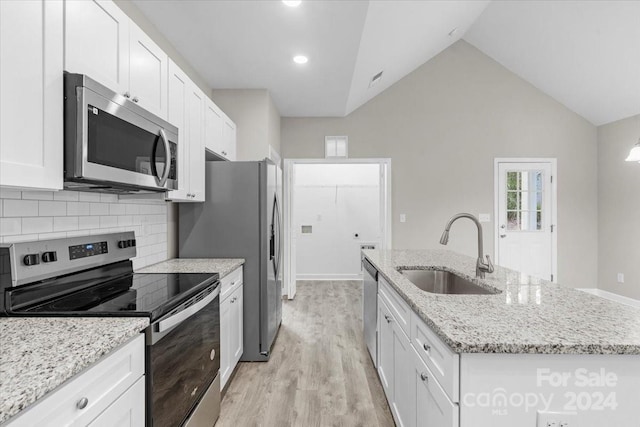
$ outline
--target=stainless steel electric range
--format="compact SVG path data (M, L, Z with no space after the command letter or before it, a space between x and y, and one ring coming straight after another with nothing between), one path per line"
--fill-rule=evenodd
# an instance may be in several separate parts
M219 415L220 395L219 361L220 347L219 278L217 274L139 274L133 272L131 258L136 257L136 240L133 232L117 233L0 245L0 313L6 316L142 316L150 318L150 325L145 331L146 338L147 426L162 427L213 425Z

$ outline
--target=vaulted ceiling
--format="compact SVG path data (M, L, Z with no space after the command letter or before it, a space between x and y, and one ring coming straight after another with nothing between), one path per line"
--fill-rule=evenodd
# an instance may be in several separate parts
M596 125L605 123L640 113L640 1L574 1L570 2L530 1L359 1L305 0L297 7L289 7L279 0L261 1L133 0L139 8L207 82L212 88L265 88L269 90L282 116L345 116L461 38L466 40L515 73ZM291 59L300 53L309 57L308 63L298 66ZM371 80L379 72L383 72L381 80L372 85Z

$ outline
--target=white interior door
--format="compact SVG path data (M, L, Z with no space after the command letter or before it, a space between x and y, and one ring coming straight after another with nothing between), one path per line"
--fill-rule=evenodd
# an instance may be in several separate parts
M497 173L497 207L496 222L497 230L496 259L499 265L550 281L555 280L555 255L553 234L554 230L555 193L552 180L553 168L552 161L547 162L498 162Z

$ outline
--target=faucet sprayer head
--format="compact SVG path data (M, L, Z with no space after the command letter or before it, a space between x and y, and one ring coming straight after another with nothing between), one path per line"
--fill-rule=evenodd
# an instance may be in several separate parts
M440 244L445 245L447 245L449 238L449 230L445 229L445 230L442 235L440 240Z

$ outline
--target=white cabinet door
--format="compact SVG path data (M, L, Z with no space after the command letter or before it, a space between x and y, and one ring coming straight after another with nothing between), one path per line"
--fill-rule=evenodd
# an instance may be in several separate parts
M205 171L204 126L204 105L205 95L195 84L190 83L187 101L188 109L187 122L189 161L187 166L189 173L189 185L191 197L191 201L204 201Z
M414 421L416 393L413 372L413 349L408 338L403 331L399 324L395 320L391 322L393 333L393 400L392 409L396 419L396 424L401 427L415 427Z
M239 286L234 293L230 296L231 308L231 314L230 318L231 322L231 328L230 328L232 335L230 339L231 347L230 346L231 364L231 372L234 369L243 353L243 286Z
M224 143L223 152L222 151L223 156L230 160L236 160L236 127L235 123L225 116L223 136Z
M111 1L95 0L66 0L65 5L65 22L64 26L65 40L64 66L65 70L74 73L85 74L113 90L123 94L129 91L129 17Z
M167 119L167 89L168 55L156 44L134 23L130 21L129 42L129 50L130 54L129 87L132 101L137 102L142 107L164 119Z
M409 364L412 369L410 377L411 382L410 386L414 393L412 402L414 405L414 425L418 427L459 427L459 408L457 404L452 403L432 373L427 367L415 349L411 348Z
M93 421L87 426L92 427L110 427L114 426L123 427L137 427L145 425L145 377L143 376Z
M189 145L187 129L186 125L187 121L187 104L190 82L186 75L173 61L169 60L168 105L168 121L178 128L178 163L177 167L178 181L178 189L168 193L166 198L176 201L189 199L188 194L190 194L189 163Z
M394 372L393 349L393 343L394 337L392 321L393 321L390 311L383 301L382 298L378 297L378 373L390 406L393 401L393 376Z
M55 190L63 188L63 6L62 1L9 1L1 0L0 8L0 186L46 189Z
M231 373L231 325L231 296L220 302L220 364L221 390L226 385Z
M205 147L212 152L222 155L222 151L224 151L224 141L223 137L224 123L223 113L222 112L213 101L207 98L205 102Z

